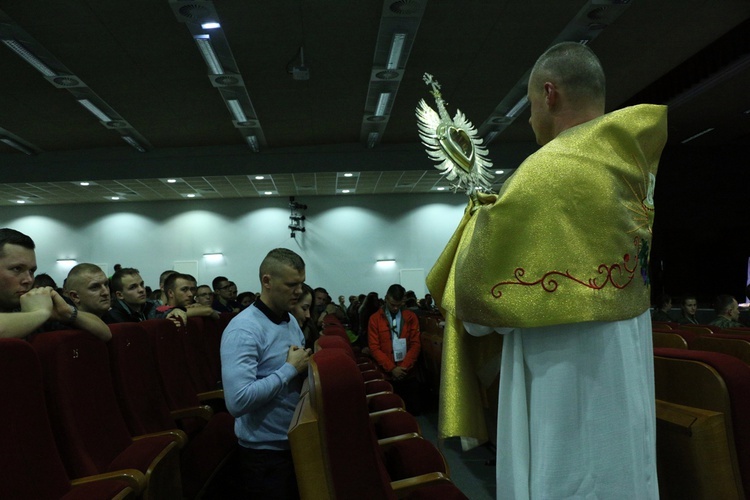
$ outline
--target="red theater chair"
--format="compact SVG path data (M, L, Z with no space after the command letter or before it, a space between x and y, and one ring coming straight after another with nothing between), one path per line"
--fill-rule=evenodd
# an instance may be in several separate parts
M178 445L173 436L166 434L132 437L119 410L112 381L106 344L89 334L81 331L57 331L37 335L32 342L43 368L45 389L52 428L62 457L70 476L75 477L98 474L123 469L136 469L146 476L145 498L164 499L181 498L181 486Z
M2 425L0 429L0 441L2 445L0 456L0 499L32 499L45 500L62 499L66 500L131 499L144 488L145 476L137 470L118 471L70 480L55 443L44 399L44 392L40 363L32 347L25 341L17 339L1 339L0 344L0 384L2 396Z
M720 353L691 350L656 348L655 353L655 384L657 404L657 452L660 488L666 498L744 498L744 492L750 491L750 428L747 424L750 419L750 367L735 357Z
M300 402L290 433L290 440L296 464L302 459L309 464L297 474L303 498L337 498L390 499L412 495L416 498L466 498L448 479L446 466L442 456L430 443L421 439L394 440L384 452L377 443L371 425L366 404L364 384L355 363L339 349L324 349L314 355L310 363L309 376L310 390ZM317 457L310 455L318 450Z
M108 343L115 390L131 434L145 434L165 431L178 432L184 435L184 446L181 451L181 471L184 497L193 498L200 496L216 473L220 470L236 449L237 441L233 431L233 419L225 414L214 415L203 406L199 406L170 411L161 389L158 371L147 333L139 323L120 323L110 325L112 340ZM189 437L176 428L182 418L204 418L203 426L192 427Z

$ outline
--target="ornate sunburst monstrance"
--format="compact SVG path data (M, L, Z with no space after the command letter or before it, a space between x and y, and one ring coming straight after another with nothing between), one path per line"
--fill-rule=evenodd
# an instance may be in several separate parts
M432 89L430 93L434 96L438 109L437 113L422 98L416 111L418 122L419 134L430 158L438 163L436 167L451 183L455 192L464 188L467 194L474 195L477 191L490 193L493 174L491 170L492 163L487 157L487 150L482 145L483 141L472 124L461 111L457 110L452 121L445 107L445 103L440 92L440 86L430 73L425 73L423 79L427 85L431 85Z

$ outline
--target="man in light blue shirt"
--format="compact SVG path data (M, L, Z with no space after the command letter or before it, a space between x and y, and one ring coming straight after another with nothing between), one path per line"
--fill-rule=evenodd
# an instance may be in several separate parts
M303 377L306 372L311 352L304 349L304 336L296 320L290 317L289 311L300 296L305 278L305 266L300 256L288 249L279 248L268 253L260 267L261 294L259 298L231 321L223 333L221 345L222 375L226 403L229 411L235 418L235 431L241 446L240 462L243 475L242 479L248 498L298 498L296 480L287 432L298 401Z

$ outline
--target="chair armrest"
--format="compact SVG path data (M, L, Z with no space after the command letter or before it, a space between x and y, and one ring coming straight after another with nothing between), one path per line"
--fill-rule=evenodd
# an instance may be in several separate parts
M375 412L369 414L370 422L374 424L378 422L382 416L389 415L387 414L402 412L407 412L402 408L391 408L389 409L383 410Z
M420 434L414 433L409 433L381 439L378 440L378 443L383 451L384 451L391 446L396 443L402 441L410 439L421 438Z
M170 413L173 419L177 420L182 419L194 417L195 418L200 418L208 422L212 417L214 413L212 408L207 405L185 408L171 411Z
M122 469L120 470L74 479L70 481L71 486L75 486L95 482L113 479L122 479L129 483L130 487L139 495L144 491L146 484L146 478L144 474L138 470L134 469Z
M391 482L391 485L398 498L405 498L415 490L427 485L445 483L452 483L449 478L442 473L438 472L434 472L414 477L399 480Z
M224 389L215 390L199 393L197 395L199 401L203 402L216 399L224 399Z
M188 440L187 434L183 431L179 429L169 429L169 430L142 435L131 437L134 441L155 436L170 436L177 445L179 449L182 449Z

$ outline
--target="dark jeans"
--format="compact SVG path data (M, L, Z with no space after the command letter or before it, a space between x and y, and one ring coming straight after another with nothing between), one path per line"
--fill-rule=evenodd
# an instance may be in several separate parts
M280 451L276 450L250 449L240 446L240 455L239 460L243 486L247 499L258 500L297 500L299 496L291 450Z

